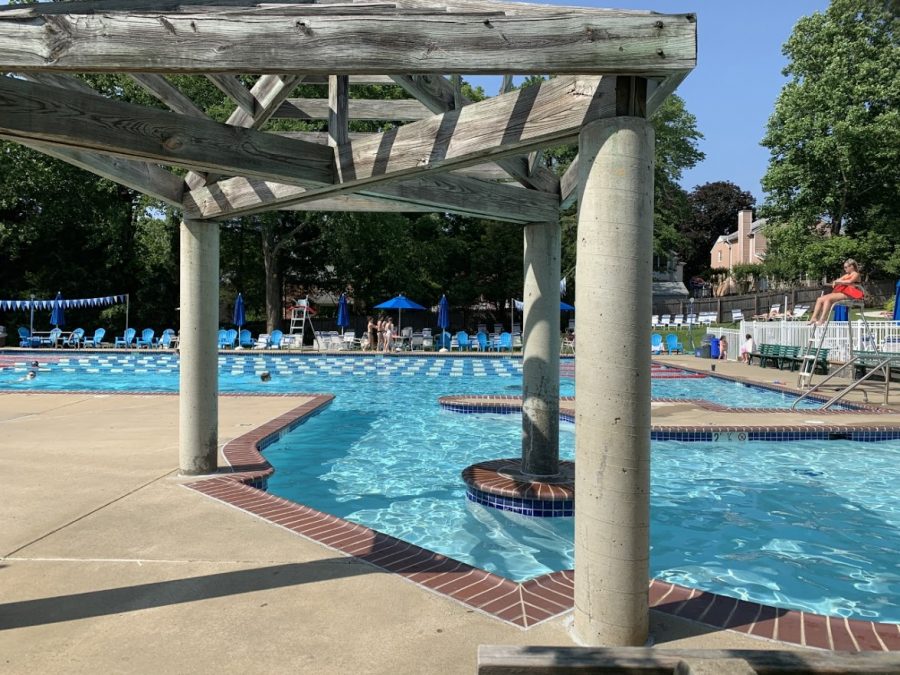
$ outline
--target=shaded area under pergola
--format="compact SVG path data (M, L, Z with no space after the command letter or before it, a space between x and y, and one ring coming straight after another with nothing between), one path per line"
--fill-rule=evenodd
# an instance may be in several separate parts
M559 352L558 326L559 212L579 198L576 304L579 308L578 407L576 414L576 634L586 644L641 644L646 639L649 488L649 328L653 139L647 120L697 63L695 16L470 0L306 3L233 0L102 0L0 7L0 135L103 176L182 210L180 453L183 474L205 474L217 470L217 368L218 220L275 209L443 212L489 218L523 226L524 334L522 473L544 479L558 472ZM207 78L235 105L225 122L214 121L176 85L173 75ZM100 95L78 73L116 73L132 77L157 103L142 107ZM501 93L474 103L463 94L462 75L504 75ZM576 142L578 159L559 178L541 162L542 149ZM327 120L327 132L272 132L278 119ZM372 100L359 97L357 85L398 87L406 98ZM391 125L381 133L350 133L351 120L378 120ZM521 90L512 89L512 75L548 75L552 78ZM325 98L296 97L300 84L322 84Z

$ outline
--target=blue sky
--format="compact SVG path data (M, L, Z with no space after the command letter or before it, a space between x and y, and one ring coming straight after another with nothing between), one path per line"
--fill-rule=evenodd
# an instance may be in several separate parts
M682 185L690 191L697 185L718 180L729 180L753 194L759 205L763 200L760 182L768 164L768 151L759 145L776 98L786 80L780 73L786 62L780 50L799 18L827 8L828 0L540 0L546 4L556 4L648 10L666 13L695 13L698 17L698 65L676 92L686 101L688 110L697 117L698 127L705 137L700 146L707 159L683 176ZM474 84L481 83L487 93L493 96L499 85L499 78L469 78Z
M681 184L688 190L705 183L720 180L728 180L751 192L759 205L764 200L760 183L768 164L768 150L759 145L776 99L786 80L781 72L786 63L781 50L798 19L828 8L827 0L602 0L540 0L544 4L554 4L646 10L664 13L695 13L698 18L698 65L676 92L685 100L688 111L696 116L698 129L706 136L699 144L707 159L693 169L685 172ZM495 94L484 84L486 93Z

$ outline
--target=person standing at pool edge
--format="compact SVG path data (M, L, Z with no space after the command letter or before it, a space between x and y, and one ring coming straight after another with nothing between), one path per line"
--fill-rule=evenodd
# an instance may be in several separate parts
M860 300L865 296L859 285L861 277L860 276L858 263L852 259L847 259L844 263L844 275L832 282L832 292L821 296L817 299L808 325L824 326L827 322L832 308L836 303L849 299Z
M370 351L376 350L378 345L378 324L373 316L369 316L367 325L368 341L366 349Z
M727 360L727 352L728 344L726 336L722 335L719 340L719 360Z
M741 361L749 365L752 355L756 348L755 343L751 334L746 334L744 342L741 347L740 352Z

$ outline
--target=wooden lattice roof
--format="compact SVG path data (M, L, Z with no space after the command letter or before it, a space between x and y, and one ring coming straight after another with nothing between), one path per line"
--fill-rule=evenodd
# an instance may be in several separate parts
M187 218L218 219L273 209L445 211L522 223L556 219L559 208L575 197L575 167L561 181L535 159L542 148L574 142L586 122L619 114L651 114L696 64L695 16L468 0L310 3L231 0L102 0L0 7L0 110L0 137L19 142L182 208ZM75 73L123 73L132 78L169 110L123 103L96 93ZM235 108L225 123L212 120L167 75L206 77L230 99ZM504 74L503 94L483 101L468 102L459 86L461 75ZM328 120L328 133L280 133L265 130L277 118ZM350 97L353 86L375 84L402 88L410 98L389 100ZM383 133L349 134L350 120L392 120L397 126ZM522 90L511 90L511 74L549 74L553 78ZM327 99L293 97L299 84L328 84ZM171 170L173 166L188 170L186 177Z

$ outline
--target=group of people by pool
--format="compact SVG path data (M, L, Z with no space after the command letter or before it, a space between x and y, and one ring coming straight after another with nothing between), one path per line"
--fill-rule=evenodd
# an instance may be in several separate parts
M378 351L391 352L395 338L394 325L391 317L387 315L380 315L377 320L372 316L368 316L367 329L368 342L363 348L368 351Z

